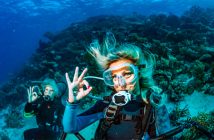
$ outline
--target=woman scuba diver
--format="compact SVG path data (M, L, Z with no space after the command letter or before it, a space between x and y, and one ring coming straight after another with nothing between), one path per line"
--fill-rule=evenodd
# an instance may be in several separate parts
M98 100L95 105L90 108L86 111L80 114L77 114L77 108L81 99L87 96L90 96L90 93L94 87L92 88L87 80L87 76L85 77L87 71L86 67L79 76L79 68L76 67L72 82L70 79L68 73L66 73L66 77L69 93L67 102L63 118L63 125L65 133L76 133L98 120L100 120L99 124L94 137L95 140L100 140L104 139L115 140L121 139L125 140L136 139L148 139L164 133L170 129L170 124L168 112L164 104L162 95L160 95L161 89L156 86L152 77L153 73L154 59L153 55L147 51L143 51L138 47L132 44L123 44L119 45L117 44L113 34L108 32L105 39L104 45L100 46L96 39L90 46L88 50L90 54L94 57L96 62L103 72L103 79L106 85L110 87L111 91L111 94L103 100Z
M28 118L29 117L36 116L36 120L37 122L38 128L33 128L25 131L24 134L24 139L27 140L57 140L60 136L63 131L62 130L62 124L61 124L63 112L64 112L64 107L61 102L61 97L66 91L66 85L63 83L57 83L52 79L47 78L43 81L39 82L32 82L33 86L31 86L27 89L28 95L28 101L25 106L24 111L24 116Z

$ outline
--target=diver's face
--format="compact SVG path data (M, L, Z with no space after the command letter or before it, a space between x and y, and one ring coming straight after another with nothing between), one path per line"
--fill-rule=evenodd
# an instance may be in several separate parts
M54 90L52 86L48 85L45 87L44 93L44 97L47 97L51 99L49 100L53 100L54 98Z
M137 76L131 71L133 70L130 70L130 67L125 67L127 66L123 67L122 67L118 69L112 71L112 77L114 85L114 88L116 92L123 91L121 90L126 90L130 92L134 91L139 86L139 82L138 77L133 83L133 79ZM110 68L112 68L120 65L127 64L132 64L134 63L130 60L126 59L123 59L116 61L110 64L109 67Z

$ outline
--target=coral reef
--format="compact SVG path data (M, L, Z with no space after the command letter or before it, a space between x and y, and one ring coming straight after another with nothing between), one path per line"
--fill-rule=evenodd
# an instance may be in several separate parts
M178 104L170 114L170 118L172 126L173 125L178 125L178 122L183 119L190 115L188 109L188 108L186 105L184 108L180 108Z
M43 35L49 40L47 41L40 40L38 48L29 61L13 79L0 88L0 97L1 95L0 110L11 104L14 106L26 101L27 94L25 90L25 85L28 80L37 80L47 75L59 81L64 77L64 73L69 72L72 76L74 68L78 65L80 68L89 67L88 75L101 76L100 71L94 63L93 58L85 51L87 46L90 44L93 39L97 39L102 40L107 31L112 31L117 39L117 43L126 42L133 43L144 49L151 51L154 54L157 61L156 64L155 74L160 76L156 79L157 85L164 89L164 91L168 96L170 101L176 104L183 100L184 97L190 95L195 91L199 91L205 94L214 95L214 38L214 9L205 9L193 6L181 16L163 14L146 16L135 14L128 16L102 16L92 17L84 21L76 23L73 23L67 28L57 34L55 34L48 32ZM20 127L23 125L16 122L14 118L20 118L14 108L9 112L13 114L6 116L7 127ZM172 118L175 121L182 117L188 116L188 112L186 108L184 109L175 108ZM93 94L100 95L103 90L103 83L91 80L90 82L92 86L96 86L96 90L93 90ZM199 135L191 133L190 139L197 137ZM94 101L86 98L84 102L94 102ZM83 104L82 103L83 108L87 107L89 103ZM199 115L197 121L200 121L203 115ZM207 120L203 122L207 121L214 126L213 121Z
M196 117L192 118L192 120L196 122L204 128L210 132L214 130L214 117L212 113L208 114L209 113L198 113L200 114ZM190 139L207 139L207 138L202 132L197 129L195 128L197 127L193 127L190 129L186 130L186 132L181 134L184 134L181 137L181 139L189 140Z
M7 136L7 132L3 131L1 132L0 133L0 139L3 140L9 140L11 139Z
M5 114L5 128L20 128L24 126L23 119L22 111L21 113L20 110L15 107L10 106L9 105L7 114Z

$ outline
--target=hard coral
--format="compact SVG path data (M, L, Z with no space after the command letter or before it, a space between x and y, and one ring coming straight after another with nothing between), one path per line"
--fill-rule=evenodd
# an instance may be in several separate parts
M209 132L210 132L214 130L214 116L210 114L206 113L202 113L204 112L200 113L199 114L199 115L195 117L194 117L191 119L200 125L204 128ZM203 135L202 131L198 131L200 130L195 128L197 127L192 127L192 128L186 131L186 133L183 133L182 138L183 139L189 140L190 139L200 139L198 138L205 139L209 139L204 135Z
M22 128L24 126L22 113L19 111L20 110L11 106L9 107L8 108L8 112L9 113L5 114L5 125L6 123L5 127L8 128Z

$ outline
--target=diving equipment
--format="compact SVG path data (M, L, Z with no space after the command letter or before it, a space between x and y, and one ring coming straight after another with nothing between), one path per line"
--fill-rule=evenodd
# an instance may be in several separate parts
M115 105L122 106L126 105L130 100L131 102L131 94L129 92L125 91L119 91L119 92L113 95L112 97L112 101Z
M87 96L93 99L99 100L103 100L109 102L113 101L112 102L116 105L121 106L127 105L126 104L133 99L134 100L136 100L134 96L126 90L121 90L123 91L120 91L112 95L108 96L100 97L94 96L90 94ZM103 78L94 76L87 76L83 78L86 79L93 79L104 80Z
M114 86L115 84L119 84L121 85L133 83L137 80L138 76L138 68L134 65L129 63L125 63L114 67L112 67L103 72L103 79L106 85L110 86ZM121 71L122 69L122 73L123 74L119 75L114 74L114 72Z
M48 95L44 95L43 97L45 101L50 101L51 99L52 98Z

